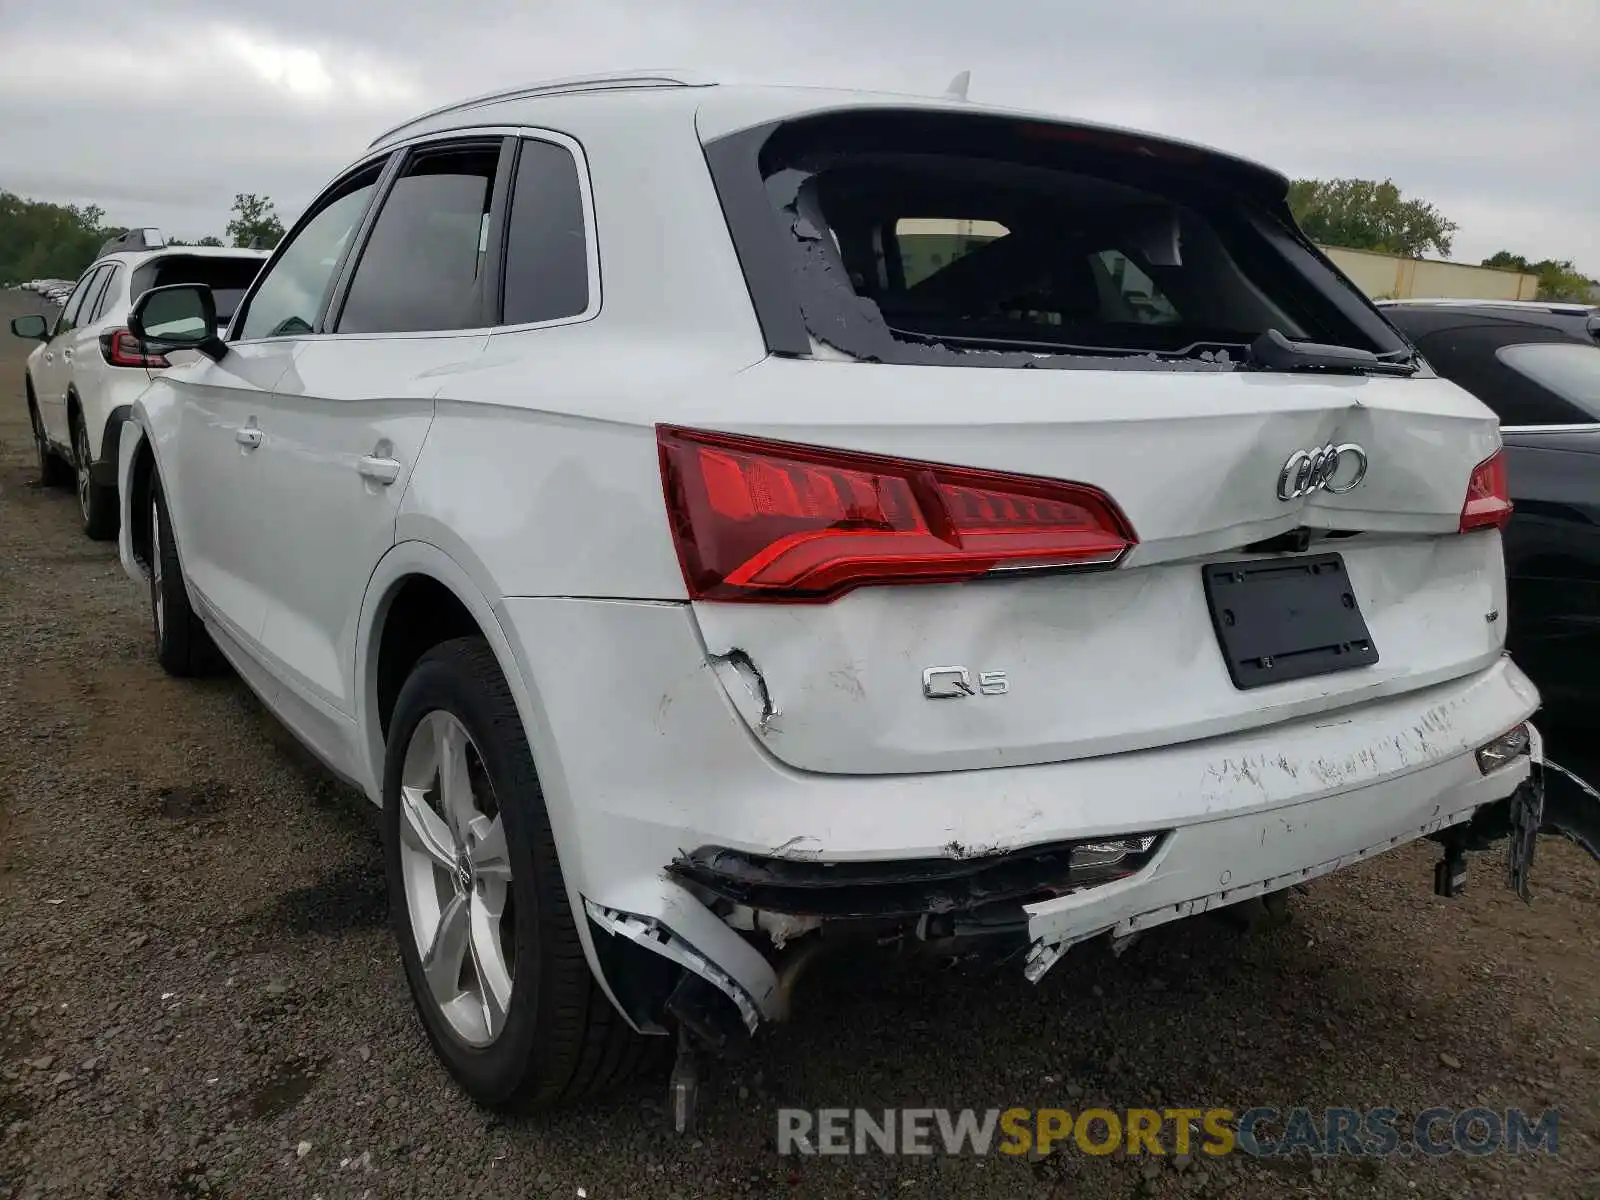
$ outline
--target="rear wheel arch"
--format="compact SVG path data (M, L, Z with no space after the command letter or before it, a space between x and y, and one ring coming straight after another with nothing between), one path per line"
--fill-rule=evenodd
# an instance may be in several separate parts
M369 798L380 802L387 726L398 691L414 662L432 646L456 636L481 636L489 644L523 720L548 798L557 788L537 694L522 668L485 588L456 560L430 542L402 541L388 551L370 578L359 619L355 661L355 708L370 785ZM439 629L410 633L407 622L415 623L417 613L437 612L441 617ZM563 822L553 814L558 836Z
M470 611L451 589L428 574L408 574L395 583L386 595L377 631L376 659L373 665L373 714L386 740L391 718L403 684L423 655L439 644L459 638L482 637L482 632Z
M100 413L100 429L88 428L91 407L98 409L100 406L90 406L74 384L69 389L67 395L67 407L69 428L75 423L84 425L91 453L99 455L103 449L105 428L104 414Z

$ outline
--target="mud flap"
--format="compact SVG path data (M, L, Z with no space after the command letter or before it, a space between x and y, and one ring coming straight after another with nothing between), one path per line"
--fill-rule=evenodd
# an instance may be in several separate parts
M1568 769L1550 760L1544 760L1543 803L1540 821L1540 833L1565 837L1589 853L1591 857L1600 863L1600 791Z
M1507 856L1507 884L1525 903L1531 899L1529 885L1538 836L1542 825L1544 808L1544 765L1536 755L1528 779L1508 798L1510 831Z
M1530 723L1530 777L1504 802L1481 809L1466 832L1475 843L1464 848L1484 848L1482 839L1507 836L1507 886L1525 902L1531 899L1530 881L1539 835L1565 836L1600 862L1600 792L1572 771L1544 756L1542 736Z

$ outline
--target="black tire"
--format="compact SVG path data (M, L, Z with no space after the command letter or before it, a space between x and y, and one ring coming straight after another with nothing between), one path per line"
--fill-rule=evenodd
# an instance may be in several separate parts
M473 1100L488 1107L552 1107L618 1086L654 1060L670 1039L636 1034L613 1007L592 976L576 928L536 770L519 715L494 656L482 638L459 638L439 644L421 658L400 691L389 729L384 774L383 824L391 917L409 986L428 1037L446 1068ZM510 939L515 965L504 1025L493 1041L477 1049L458 1036L429 990L412 926L401 863L400 784L410 741L425 716L442 709L466 729L499 807L512 874L508 892L516 916Z
M224 660L201 621L191 607L184 582L169 515L159 479L153 479L151 485L151 560L149 572L152 616L157 659L167 674L177 677L193 677L211 674L222 668Z
M93 460L86 427L79 414L74 413L71 423L74 461L73 466L77 496L83 531L90 540L107 541L116 537L120 519L116 487L95 483L92 472Z
M65 487L72 482L72 473L67 465L49 446L30 382L28 389L28 408L32 434L35 446L37 468L41 485L47 487Z

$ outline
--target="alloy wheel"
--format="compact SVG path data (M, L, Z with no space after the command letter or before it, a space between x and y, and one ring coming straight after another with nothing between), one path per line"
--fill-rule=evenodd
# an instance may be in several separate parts
M479 751L462 723L446 710L427 712L410 737L402 770L399 803L400 859L408 919L431 997L458 1040L479 1049L492 1044L506 1025L515 970L515 912L511 889L512 874L501 813Z
M89 520L90 510L90 491L91 485L89 448L87 434L82 422L78 421L74 425L73 433L77 496L81 512L85 521Z

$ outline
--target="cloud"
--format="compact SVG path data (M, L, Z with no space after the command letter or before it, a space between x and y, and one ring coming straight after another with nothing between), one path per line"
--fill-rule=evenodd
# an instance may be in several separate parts
M1114 4L1066 0L815 0L804 6L749 5L748 0L590 0L583 4L488 1L447 6L396 6L371 0L282 0L245 18L190 0L135 19L109 0L83 0L68 26L49 8L12 6L0 20L0 103L10 118L0 132L6 187L47 198L100 202L114 219L195 234L220 229L235 191L271 194L287 220L380 130L436 104L535 79L646 65L691 67L728 80L761 79L932 92L971 68L973 99L1038 108L1191 138L1257 158L1294 175L1388 177L1460 222L1455 257L1472 262L1504 247L1533 257L1566 256L1600 275L1600 163L1592 153L1594 114L1600 111L1600 5L1593 0L1303 0L1119 0Z

